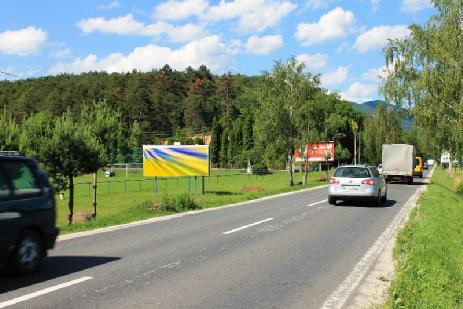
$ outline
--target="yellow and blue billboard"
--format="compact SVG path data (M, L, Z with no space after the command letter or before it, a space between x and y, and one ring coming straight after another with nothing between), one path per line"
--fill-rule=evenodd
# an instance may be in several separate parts
M209 176L210 171L209 158L209 145L183 145L179 146L153 145L143 145L143 173L145 177L182 176Z

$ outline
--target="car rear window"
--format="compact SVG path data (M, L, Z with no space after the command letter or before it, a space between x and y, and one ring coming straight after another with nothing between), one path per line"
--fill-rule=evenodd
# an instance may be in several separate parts
M5 162L4 167L7 173L11 180L14 189L13 193L17 196L23 196L36 195L41 193L41 189L35 176L30 167L27 163L18 161L16 162Z
M366 178L371 177L368 168L358 167L339 167L341 168L337 168L334 174L334 177L359 178Z

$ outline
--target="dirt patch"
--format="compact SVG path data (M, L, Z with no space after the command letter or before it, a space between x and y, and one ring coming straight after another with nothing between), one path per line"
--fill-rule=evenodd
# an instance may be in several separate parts
M264 191L260 186L254 185L246 185L242 187L241 192L246 192L255 193Z
M149 202L147 205L147 210L151 212L155 212L160 209L161 205L159 202Z
M86 222L91 220L92 219L92 215L89 213L85 211L80 211L76 213L75 213L73 217L73 223L76 224Z
M318 181L323 182L327 181L327 180L326 176L319 176L318 179Z
M454 179L453 188L456 193L461 194L463 193L463 178L459 176L455 176Z

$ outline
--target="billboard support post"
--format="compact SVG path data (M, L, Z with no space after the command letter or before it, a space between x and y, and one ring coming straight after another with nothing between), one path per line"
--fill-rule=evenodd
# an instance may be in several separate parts
M206 177L202 176L202 195L206 194L205 193L205 178Z
M156 176L154 179L154 185L155 193L158 193L158 179Z
M197 195L197 176L194 176L194 181L195 195Z
M188 176L188 193L190 193L190 188L191 186L190 181L191 179L190 178L192 177Z

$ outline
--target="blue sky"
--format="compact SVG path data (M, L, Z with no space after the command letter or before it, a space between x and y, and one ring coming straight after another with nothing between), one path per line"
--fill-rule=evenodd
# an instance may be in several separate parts
M379 76L384 75L384 58L382 50L388 38L400 38L408 35L407 25L414 23L423 24L435 11L428 0L353 0L349 1L333 0L228 0L224 1L192 0L145 1L88 1L34 1L16 0L1 2L0 6L3 16L0 20L0 70L24 78L63 73L77 73L89 71L127 72L134 69L145 71L161 67L167 63L176 69L181 70L190 65L195 68L204 63L216 74L230 72L252 75L271 70L274 60L285 60L292 56L305 63L309 71L322 74L322 85L331 91L337 91L344 98L357 102L380 98L378 92ZM18 79L0 73L0 79Z

